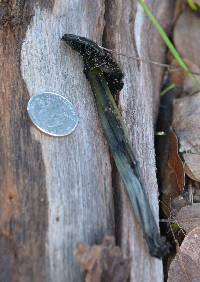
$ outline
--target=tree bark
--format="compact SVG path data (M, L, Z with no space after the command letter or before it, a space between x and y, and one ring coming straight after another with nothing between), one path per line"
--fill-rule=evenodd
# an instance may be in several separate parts
M103 135L90 86L82 72L83 66L79 56L64 45L60 39L64 33L72 33L88 37L95 41L108 47L127 54L145 57L151 56L162 61L164 57L164 47L136 1L70 0L30 1L1 1L0 8L0 89L1 96L0 111L0 266L0 281L15 281L26 282L55 281L62 282L83 281L83 275L73 254L76 243L81 241L89 244L100 243L105 235L114 235L126 255L132 258L130 281L162 281L162 266L160 261L149 256L141 231L132 214L120 180L113 166L106 141ZM159 85L162 77L161 69L154 69L154 76L149 65L133 61L123 57L118 57L125 74L125 86L120 96L119 103L128 128L131 141L143 171L143 176L151 204L158 220L158 206L154 154L154 123L156 112L153 107L158 104ZM29 98L45 90L55 92L65 96L75 105L81 121L74 133L66 137L51 137L42 133L32 125L27 114L26 107ZM170 21L172 1L147 0L156 14L160 13L160 6L166 12L159 14L160 21L167 27ZM152 42L152 35L157 39Z

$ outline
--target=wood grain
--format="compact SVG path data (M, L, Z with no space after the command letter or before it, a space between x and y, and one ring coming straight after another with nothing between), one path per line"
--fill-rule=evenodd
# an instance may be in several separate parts
M108 149L104 139L94 106L93 95L82 71L83 67L79 57L61 42L61 37L65 32L78 34L92 38L100 42L103 26L103 12L104 6L102 1L97 0L92 3L88 1L64 1L60 7L58 1L54 3L54 12L36 7L32 23L26 34L22 49L21 64L22 74L28 88L30 96L45 90L56 92L65 96L76 106L80 119L79 124L75 132L66 138L51 138L41 133L32 126L31 130L32 134L41 145L43 158L46 169L46 187L49 205L48 218L48 228L46 240L47 263L51 281L80 281L80 269L73 255L73 250L77 242L81 241L91 243L100 242L105 234L113 234L113 210L111 172Z
M0 112L0 217L0 281L40 281L44 279L46 270L43 266L45 263L45 241L48 219L48 204L45 175L45 165L42 157L41 144L35 140L30 131L30 123L26 113L26 106L28 99L28 93L25 85L20 73L20 48L24 34L24 29L20 26L14 26L7 25L4 29L0 31L0 59L1 63L0 76L0 91L1 95Z
M154 121L157 110L154 109L154 104L158 105L159 98L158 93L162 75L162 71L156 69L147 64L132 60L123 56L119 58L125 74L125 85L120 95L119 102L120 107L129 131L129 136L134 150L143 173L143 181L146 187L146 191L149 197L150 203L158 221L158 191L156 179L155 157L154 146ZM157 36L155 42L151 38L156 35L149 22L140 6L134 1L107 1L106 25L104 33L104 42L107 48L115 49L119 53L127 54L144 58L149 58L149 53L154 59L158 58L162 61L164 53L158 44L161 43ZM150 257L143 236L141 229L131 212L130 206L122 184L119 186L120 180L116 173L119 182L115 181L117 193L115 205L118 220L116 221L117 235L117 239L125 255L131 256L132 260L131 276L130 281L162 281L162 262L157 259ZM163 11L163 3L160 1L146 1L155 13L161 9ZM165 1L165 9L168 11L167 7L171 5L170 1ZM161 15L158 16L162 19Z
M119 179L115 172L98 118L91 89L82 72L83 66L78 55L63 44L60 39L64 33L73 33L88 37L100 43L104 32L104 42L108 46L124 53L130 53L148 57L148 50L154 46L147 47L151 28L141 9L137 6L136 1L106 1L100 0L32 1L8 1L10 6L0 3L0 60L2 67L0 71L0 90L2 102L0 104L0 234L0 281L41 282L50 281L66 282L83 281L83 276L72 252L78 241L91 244L100 242L105 235L115 234L115 222L117 223L116 235L124 253L132 258L131 281L162 281L162 266L160 261L149 257L141 231L130 211L129 204ZM128 128L131 141L143 169L144 177L151 204L158 219L158 208L153 139L153 109L154 89L151 70L148 65L131 62L125 58L120 58L125 74L125 86L120 98L120 106ZM31 123L27 115L26 106L29 98L44 90L53 91L63 95L73 102L80 116L80 122L74 133L67 137L62 138L50 137L37 130ZM113 186L118 186L115 190L113 199ZM159 53L164 56L163 51L158 48ZM161 1L156 1L159 7ZM154 2L149 0L150 5Z
M85 1L66 1L60 8L57 0L55 9L38 5L34 5L34 15L27 31L27 24L7 22L2 28L1 35L1 62L4 66L1 70L1 91L3 99L1 106L1 197L0 205L1 213L0 223L1 227L0 281L80 281L82 276L78 264L73 256L73 250L77 241L83 241L91 244L100 242L104 235L113 234L113 215L111 173L108 149L101 130L94 105L93 97L82 71L82 67L78 56L65 48L61 43L60 39L64 32L78 33L92 38L100 42L103 26L103 14L104 6L102 1L96 1L91 5ZM52 138L41 133L30 123L26 110L28 98L45 89L49 91L53 90L69 98L74 104L78 111L80 118L79 126L73 134L66 138Z

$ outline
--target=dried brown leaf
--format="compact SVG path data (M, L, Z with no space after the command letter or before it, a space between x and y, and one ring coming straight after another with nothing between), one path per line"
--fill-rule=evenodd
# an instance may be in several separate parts
M175 6L174 14L174 18L173 23L177 20L178 16L182 13L186 6L186 0L185 1L181 0L177 0Z
M186 9L179 17L176 23L174 30L173 38L177 49L181 53L182 57L186 58L191 62L197 65L198 66L200 66L200 38L199 34L200 26L200 18L197 13L192 12L188 9Z
M188 176L195 180L200 181L199 160L200 162L200 93L197 94L177 99L175 99L173 107L173 120L172 125L178 137L180 145L179 151L183 153L183 158L186 164L186 172Z
M106 236L101 245L88 246L87 244L81 243L78 244L74 253L78 260L80 264L82 269L86 272L85 282L127 282L130 272L130 259L124 258L123 257L119 247L115 245L115 241L114 237Z
M184 230L188 233L198 226L200 226L200 203L196 203L190 206L186 206L182 208L181 209L178 213L176 217L177 222L182 226Z
M200 154L185 153L184 152L183 157L185 161L185 172L187 175L187 176L196 181L200 182L200 171L199 167L200 161Z
M180 145L180 152L182 152L189 151L193 153L197 153L198 148L200 144L200 93L197 93L197 94L177 99L174 100L173 111L173 120L172 125L179 139Z
M180 248L170 266L168 276L168 282L182 282L191 281L196 282L200 281L200 271L199 267L200 263L200 227L196 227L198 228L193 229L185 238Z
M184 167L182 161L179 156L178 151L178 141L175 132L171 129L168 134L167 137L167 144L168 152L166 160L164 158L164 161L162 165L162 191L161 208L165 215L165 216L170 217L171 209L171 205L173 201L173 199L177 198L181 193L183 191L185 183L185 178Z
M177 186L180 192L182 192L184 188L185 182L185 176L183 164L181 158L179 157L178 146L178 140L176 135L174 131L172 130L170 130L169 143L170 141L169 151L169 155L168 164L169 166L173 171L176 177Z
M195 83L194 82L188 74L181 69L174 71L173 70L169 70L169 73L170 79L176 86L181 87L184 93L188 93L191 94L195 92L199 91L200 80L200 75L193 75L195 76L197 81L199 84ZM194 74L196 73L200 74L200 69L197 65L190 61L186 58L184 58L185 63L186 63L189 68ZM174 66L180 67L179 66L175 59L172 59L170 63Z

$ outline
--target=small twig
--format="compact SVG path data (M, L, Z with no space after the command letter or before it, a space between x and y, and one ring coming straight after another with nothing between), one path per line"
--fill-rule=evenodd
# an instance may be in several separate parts
M117 55L126 57L134 60L139 61L150 64L153 64L159 67L163 67L170 71L178 71L186 73L188 73L196 75L200 75L200 72L187 71L181 68L176 66L177 65L172 65L164 63L161 63L157 61L145 58L141 58L136 56L129 55L115 51L115 50L110 49L100 46L99 47L109 52L117 54Z
M171 230L171 224L173 223L177 224L180 229L180 230L185 237L186 235L186 234L184 230L177 220L172 214L170 209L167 204L163 201L159 200L163 205L166 205L164 206L168 209L169 213L169 218L167 218L167 221L169 224ZM164 219L161 219L160 222L165 222Z

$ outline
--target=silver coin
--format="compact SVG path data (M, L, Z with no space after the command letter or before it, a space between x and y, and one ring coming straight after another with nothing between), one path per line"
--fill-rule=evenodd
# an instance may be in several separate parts
M27 110L31 120L35 124L37 128L46 133L53 136L64 136L68 135L73 132L76 127L78 123L78 116L76 111L73 105L69 100L62 96L58 94L50 92L44 92L40 94L31 97L28 103Z

